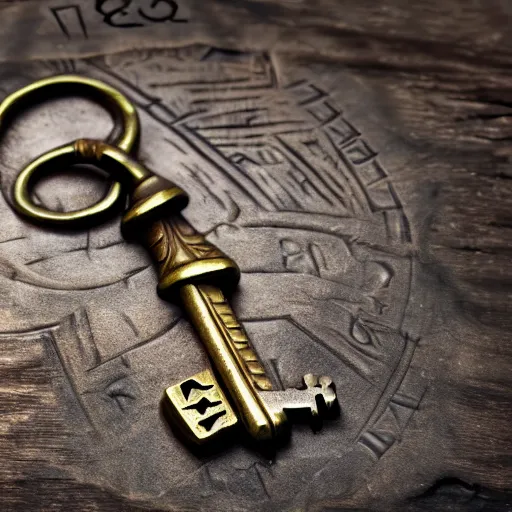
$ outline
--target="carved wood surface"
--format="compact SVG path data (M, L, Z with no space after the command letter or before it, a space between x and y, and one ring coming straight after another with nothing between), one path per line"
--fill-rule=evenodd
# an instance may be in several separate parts
M46 149L80 136L104 137L112 126L105 112L84 99L58 100L26 112L3 137L0 149L0 381L0 502L3 510L279 510L507 511L512 500L511 367L512 203L510 129L512 94L509 2L371 1L159 2L121 0L113 2L0 1L0 63L2 96L39 77L74 71L105 80L124 91L139 107L143 129L140 156L148 167L182 187L192 198L184 216L240 265L243 278L232 304L276 389L298 385L304 373L328 373L336 382L343 415L314 436L306 425L294 429L292 440L271 462L238 442L221 455L197 457L176 440L160 413L159 400L165 387L205 369L208 361L178 308L157 299L157 275L145 250L122 240L118 218L86 232L57 232L30 225L12 213L10 191L19 168ZM72 170L37 185L37 201L59 210L80 208L100 197L106 186L101 180Z

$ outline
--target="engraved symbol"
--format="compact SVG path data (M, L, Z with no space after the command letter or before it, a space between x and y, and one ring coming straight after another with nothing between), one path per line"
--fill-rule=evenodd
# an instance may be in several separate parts
M135 400L135 396L133 392L123 383L122 379L118 379L109 385L105 391L107 395L114 401L122 412L126 412L132 401Z
M179 4L174 0L152 0L149 6L136 7L137 1L129 0L120 0L116 2L112 2L112 0L96 0L95 8L97 12L103 15L103 21L110 26L120 28L133 28L147 26L146 22L153 23L163 23L167 22L176 23L187 23L188 19L178 18Z
M417 376L417 382L413 383L411 381L414 376L413 372L404 381L392 397L384 411L367 431L362 434L359 439L359 444L369 450L376 459L380 459L395 443L400 441L409 421L414 413L419 407L424 393L425 387Z
M197 381L193 379L189 379L180 385L182 393L187 401L191 392L196 389L201 391L205 391L211 389L213 385L204 385Z
M71 6L51 7L50 9L64 35L69 39L73 39L74 35L88 39L88 35L86 25L82 15L81 8L79 5L69 5Z
M181 432L186 438L198 444L216 437L226 429L237 424L237 418L224 393L210 370L205 370L189 379L166 389L164 405L170 420Z
M149 12L143 8L138 9L139 14L145 19L152 22L159 23L168 21L178 23L185 23L189 20L183 19L177 19L178 5L174 0L153 0L150 7L156 11L161 4L167 7L166 12L162 14L153 14Z
M214 407L221 404L222 402L221 401L211 402L206 398L202 397L197 403L184 407L183 410L187 410L194 409L202 415L204 415L204 414L208 408L213 407Z

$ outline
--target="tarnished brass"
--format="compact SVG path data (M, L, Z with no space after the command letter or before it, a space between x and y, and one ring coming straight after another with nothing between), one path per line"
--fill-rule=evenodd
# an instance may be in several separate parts
M213 439L240 422L252 439L267 443L273 441L284 433L294 410L317 419L335 409L336 397L331 378L308 375L304 378L305 388L273 392L271 382L244 330L224 297L235 288L241 275L237 264L196 231L179 212L188 204L188 195L175 184L154 175L128 154L133 148L138 132L138 120L134 108L125 97L105 84L74 76L64 76L38 82L7 98L0 107L0 115L27 95L54 84L79 85L94 89L97 96L116 106L123 115L124 131L116 146L100 141L81 139L46 153L24 168L15 183L14 200L18 212L33 221L65 224L92 221L108 212L118 198L112 192L96 205L80 211L67 213L50 212L33 204L30 197L30 188L36 176L66 164L90 164L109 173L113 178L131 190L130 205L122 219L122 231L125 238L138 241L147 248L155 261L159 272L158 293L162 298L180 303L203 343L222 383L218 383L210 370L206 370L180 383L167 388L164 397L164 404L172 423L191 441L199 445Z
M200 286L186 285L181 290L182 302L192 322L209 353L240 415L240 418L251 437L259 441L270 441L276 436L283 419L278 415L272 416L266 408L257 392L246 363L241 356L235 340L240 340L239 346L248 349L247 339L219 289L209 286ZM225 317L221 316L215 306L228 310ZM250 362L258 364L264 376L264 372L256 357L251 358L257 360Z
M151 253L158 267L160 276L158 290L161 297L171 300L184 284L199 279L201 283L216 284L226 291L232 290L238 282L240 273L237 265L196 231L179 213L188 204L188 198L184 192L173 184L155 176L150 176L138 182L131 199L131 206L123 217L122 224L123 235L128 239L136 239L145 245Z
M238 420L223 391L210 370L205 370L165 390L164 405L171 420L187 440L199 445L217 438L227 429L237 424Z
M46 99L51 95L82 94L96 99L109 110L120 132L115 129L109 138L112 144L127 152L131 151L137 143L139 135L139 120L134 106L122 93L101 81L78 75L59 75L34 82L6 97L0 105L0 128L4 130L6 124L18 110L37 100ZM70 165L77 162L78 153L74 143L70 143L43 154L25 167L18 177L14 189L14 203L19 213L35 221L50 224L64 224L68 225L81 223L85 220L90 223L103 218L118 202L122 193L120 184L114 182L106 196L97 203L85 209L69 212L52 211L34 204L30 195L30 188L41 174L48 170L48 164Z

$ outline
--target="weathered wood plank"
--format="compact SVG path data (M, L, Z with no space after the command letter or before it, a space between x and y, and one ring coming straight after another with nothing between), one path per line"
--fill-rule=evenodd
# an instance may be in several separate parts
M20 221L9 208L9 188L19 167L44 149L84 134L108 133L109 123L99 109L81 101L58 102L58 114L43 108L28 114L3 140L0 167L2 182L0 361L0 478L4 510L235 510L283 510L284 505L301 510L508 510L512 482L511 392L512 264L511 77L510 7L507 2L392 1L383 6L375 2L294 1L192 2L182 6L189 23L149 22L137 9L151 9L148 2L127 2L125 21L145 26L125 28L108 25L92 2L60 3L26 1L0 3L1 12L10 23L0 26L0 85L5 93L40 76L75 70L110 81L130 95L142 113L141 157L153 168L181 184L193 197L186 215L240 263L244 273L242 292L234 305L275 380L295 385L298 369L314 361L338 375L343 420L312 439L300 428L293 442L272 464L242 448L234 448L223 457L195 460L166 429L156 404L162 387L203 368L205 359L175 309L157 301L147 256L122 241L116 224L78 234L44 232ZM65 175L37 189L44 203L67 209L96 199L104 188L101 182L80 179L80 195L73 194L76 177ZM168 354L186 354L179 363Z

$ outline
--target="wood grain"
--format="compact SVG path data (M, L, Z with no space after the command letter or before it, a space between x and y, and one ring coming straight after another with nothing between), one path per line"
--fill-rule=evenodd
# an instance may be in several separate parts
M508 36L512 11L508 1L457 1L395 0L382 4L369 0L337 2L267 1L234 2L218 0L191 7L190 28L162 39L162 26L120 31L106 25L98 18L87 18L87 37L62 50L56 47L63 36L56 24L44 48L17 39L19 52L3 56L2 87L9 88L31 72L22 60L38 57L49 72L61 71L45 53L55 46L55 55L79 60L86 55L93 66L105 63L99 53L151 47L186 46L178 60L203 51L189 43L201 43L218 50L222 60L265 54L279 84L285 84L287 66L301 68L340 105L357 114L363 136L381 143L384 163L391 162L389 179L398 193L411 228L412 241L397 247L389 241L388 250L412 253L423 295L411 298L411 333L430 321L436 326L420 339L412 366L425 371L429 391L418 397L418 419L409 420L398 450L390 450L375 463L346 497L330 496L328 474L300 507L305 510L501 511L512 510L512 446L511 419L512 349L509 340L512 324L512 146L512 40ZM61 370L69 364L48 326L50 298L32 295L40 304L42 331L20 332L21 322L8 316L14 309L7 300L2 304L0 358L0 458L1 503L4 510L204 510L207 502L198 498L181 507L162 500L141 475L140 486L146 493L130 490L115 480L89 474L101 466L91 459L89 431L78 432L83 411L70 405L73 386L82 387L77 394L95 392ZM110 231L65 242L70 252L120 245L114 222ZM124 291L148 263L140 253L127 261L113 254L126 276L113 275ZM108 388L121 412L129 409L131 391L101 379L94 384ZM104 356L107 365L125 349L126 338L140 334L126 328L115 341L115 350ZM137 471L122 465L122 455L110 454L111 466L100 475ZM338 86L338 77L347 73L362 91L358 97ZM250 327L256 307L247 291L248 306L238 304ZM316 325L299 307L297 317L305 317L297 332L315 331ZM237 221L236 208L219 193L226 206L226 223ZM176 325L178 313L158 312L160 323ZM269 492L263 484L262 510L279 510L279 504L266 500ZM205 122L189 126L203 134L221 135ZM233 492L229 478L214 488L223 496ZM300 271L311 276L319 272L313 263L301 264ZM97 366L103 354L86 353L83 360ZM11 227L12 239L32 236L34 227L18 233ZM367 325L356 324L356 336L366 341ZM296 243L283 238L284 251L296 251ZM80 333L88 315L82 313L75 317ZM9 241L0 239L1 255L7 254ZM90 194L100 194L103 184L94 182ZM16 3L0 2L10 14ZM259 283L247 268L247 283ZM110 319L91 319L102 328ZM252 509L240 497L240 511ZM104 371L107 378L116 375L117 369ZM215 167L206 157L199 164ZM200 206L190 214L201 218ZM59 237L45 244L65 243ZM96 286L106 277L98 273ZM337 311L326 305L326 315ZM251 470L260 476L257 463Z

